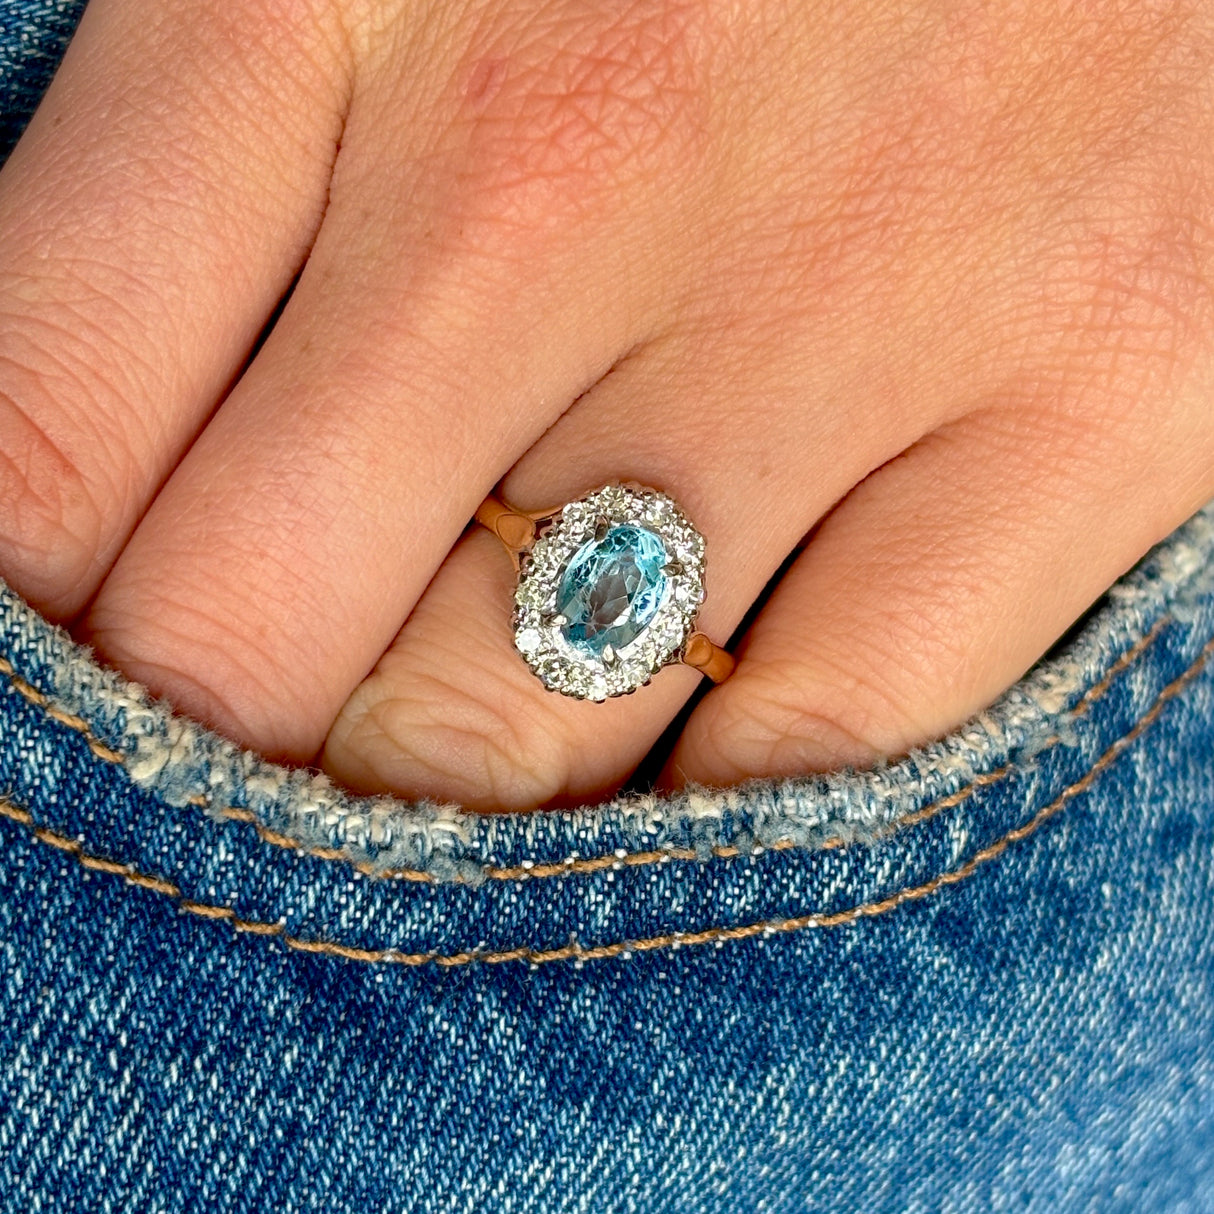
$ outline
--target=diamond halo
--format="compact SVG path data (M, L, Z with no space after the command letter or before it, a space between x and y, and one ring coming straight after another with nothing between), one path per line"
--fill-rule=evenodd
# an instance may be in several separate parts
M609 485L561 508L521 559L513 622L515 647L547 688L575 698L598 701L636 691L665 665L678 661L704 596L704 540L671 498L655 490L632 485ZM616 649L606 645L601 656L571 642L565 634L566 619L558 613L557 603L563 576L574 556L587 544L602 536L605 527L638 527L658 537L667 552L661 600L648 623L628 643Z

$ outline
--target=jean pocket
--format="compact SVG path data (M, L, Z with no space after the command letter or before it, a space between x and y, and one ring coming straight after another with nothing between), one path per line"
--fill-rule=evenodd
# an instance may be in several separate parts
M1145 761L1151 732L1161 714L1207 716L1209 695L1202 680L1214 625L1210 602L1214 512L1197 516L1119 585L1072 639L990 709L948 738L875 771L753 783L728 791L691 790L673 799L638 794L571 812L477 816L448 805L350 797L315 773L276 767L173 715L78 648L7 592L0 599L0 672L6 684L0 764L9 791L4 817L84 868L173 900L183 910L290 948L369 962L448 966L490 962L581 961L842 926L930 897L991 867L1078 801L1107 801Z
M453 806L351 798L314 773L275 767L156 705L5 591L0 596L0 951L0 1142L7 1144L0 1208L252 1209L402 1210L607 1211L1205 1209L1214 1184L1214 916L1214 510L1183 527L1120 583L1061 648L988 710L951 736L884 768L659 798L639 794L561 814L471 815Z

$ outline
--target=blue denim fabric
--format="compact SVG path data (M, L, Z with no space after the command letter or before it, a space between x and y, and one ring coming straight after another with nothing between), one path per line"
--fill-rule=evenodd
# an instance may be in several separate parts
M566 813L488 817L441 805L348 798L315 774L278 769L163 711L0 588L0 1211L651 1212L1214 1210L1214 507L1177 532L1107 596L1069 641L994 706L952 736L879 771L773 782L664 800L640 794ZM6 112L28 105L71 5L1 0Z
M85 6L85 0L0 0L0 164L4 160L24 128L49 82Z
M6 593L0 596L0 831L7 860L0 872L0 1209L129 1211L413 1211L1206 1210L1214 1208L1214 509L1190 523L1120 585L1067 646L960 733L876 773L756 784L740 792L662 800L640 796L577 812L489 818L443 807L347 800L317 777L279 770L156 708Z

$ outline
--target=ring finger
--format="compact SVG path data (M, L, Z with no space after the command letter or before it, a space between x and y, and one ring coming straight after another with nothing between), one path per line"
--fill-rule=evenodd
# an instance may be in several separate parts
M839 385L788 380L785 407L772 404L781 387L749 375L735 383L725 368L736 358L705 359L697 344L672 337L635 355L598 384L523 458L502 485L502 496L521 510L571 501L603 483L628 479L669 492L707 539L706 599L697 626L722 643L801 535L855 482L918 436L894 425L865 432L837 412L803 403L831 397ZM642 758L696 686L699 676L685 668L663 672L635 696L595 703L580 702L545 690L514 650L509 622L514 571L498 540L478 527L454 549L390 649L345 706L327 741L323 764L333 776L358 789L449 799L480 809L523 809L575 801L620 783ZM761 401L769 424L756 428L746 393Z

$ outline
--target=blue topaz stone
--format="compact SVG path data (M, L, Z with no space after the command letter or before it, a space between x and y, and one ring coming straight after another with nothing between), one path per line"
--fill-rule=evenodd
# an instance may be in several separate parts
M546 687L578 698L600 700L636 690L664 665L677 660L703 597L703 540L670 497L650 489L613 484L563 508L523 558L515 601L515 646Z
M602 658L606 650L612 654L632 643L648 626L667 592L668 580L662 569L670 563L662 539L652 531L633 525L617 525L608 529L602 539L593 538L581 545L563 571L556 599L557 613L567 621L560 629L568 642L594 656Z

